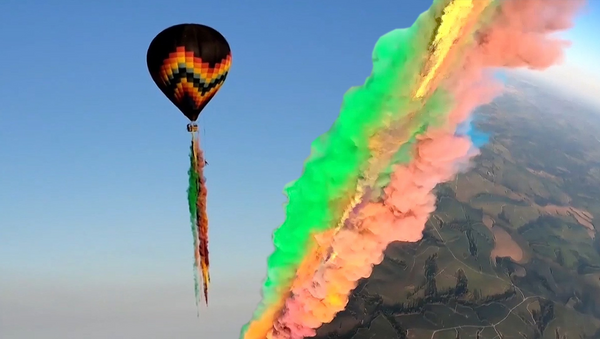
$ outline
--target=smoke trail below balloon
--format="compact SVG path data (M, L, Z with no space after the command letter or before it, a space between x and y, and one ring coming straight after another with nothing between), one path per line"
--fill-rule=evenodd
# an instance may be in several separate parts
M210 280L209 271L208 232L208 220L206 208L207 193L203 171L205 164L203 153L199 145L199 139L197 135L192 134L192 141L190 149L190 168L188 172L189 176L188 201L194 241L194 271L196 304L198 305L200 299L199 276L202 280L203 292L205 303L208 304L208 289Z

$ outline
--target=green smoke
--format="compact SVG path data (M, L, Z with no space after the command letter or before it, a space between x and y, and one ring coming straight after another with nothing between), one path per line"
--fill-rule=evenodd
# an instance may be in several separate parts
M192 141L190 148L190 169L188 170L189 180L189 186L187 191L188 195L188 202L191 226L193 236L194 252L198 245L198 232L196 224L197 208L197 203L199 192L199 176L196 170L196 160L194 156L194 145ZM194 285L196 301L198 305L199 296L200 292L199 287L199 280L197 262L194 259Z

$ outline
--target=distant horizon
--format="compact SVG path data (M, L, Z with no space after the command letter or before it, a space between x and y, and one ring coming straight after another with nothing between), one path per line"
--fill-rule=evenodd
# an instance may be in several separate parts
M512 73L512 75L521 79L528 80L540 85L544 86L545 89L555 91L567 97L581 101L581 104L584 104L592 109L600 110L600 97L593 95L593 88L588 91L581 91L577 89L583 86L587 86L585 82L581 82L566 84L560 82L560 77L557 77L555 73L548 74L541 72L534 72L527 70L520 70ZM600 84L599 82L598 90L600 91ZM564 71L557 71L560 74Z

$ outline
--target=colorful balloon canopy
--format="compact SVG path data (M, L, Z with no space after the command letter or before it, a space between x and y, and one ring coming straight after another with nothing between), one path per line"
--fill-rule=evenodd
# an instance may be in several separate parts
M147 66L153 80L167 98L191 121L186 128L192 135L190 158L188 201L194 240L195 290L197 303L199 299L199 276L201 276L205 301L208 305L208 288L210 282L208 240L207 192L204 175L205 160L201 149L197 126L195 122L202 111L220 89L228 74L231 63L231 52L229 44L219 32L208 26L197 24L180 24L168 28L159 33L151 42L147 52Z
M159 33L152 41L147 52L147 67L154 81L167 98L192 122L196 121L201 112L219 90L227 77L231 62L231 51L228 42L219 32L212 28L201 24L180 24L168 28Z

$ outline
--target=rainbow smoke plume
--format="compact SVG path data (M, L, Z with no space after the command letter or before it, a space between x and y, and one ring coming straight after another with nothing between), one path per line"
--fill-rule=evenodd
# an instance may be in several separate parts
M489 102L501 92L501 84L493 80L491 69L524 67L543 69L559 61L567 43L549 34L568 28L582 1L562 0L438 0L409 29L395 30L379 38L373 53L373 71L363 86L353 88L345 95L339 117L331 129L312 143L312 154L306 162L302 176L284 189L290 201L286 206L286 220L273 234L275 250L268 260L267 278L263 287L263 298L249 323L242 328L241 339L297 339L314 336L316 328L330 321L346 306L349 295L360 279L370 275L373 266L381 262L385 248L393 241L419 241L428 216L435 210L434 187L468 168L469 161L488 138L471 127L471 113L476 107Z

